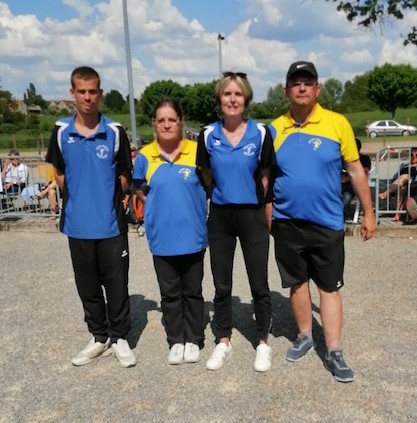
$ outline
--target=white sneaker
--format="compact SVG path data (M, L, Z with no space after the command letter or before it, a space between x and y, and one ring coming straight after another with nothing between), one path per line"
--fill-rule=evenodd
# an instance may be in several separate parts
M119 362L120 366L125 368L132 367L136 365L136 359L128 343L125 339L119 338L116 343L111 344L112 350Z
M88 364L98 357L104 354L109 347L110 343L109 337L105 343L96 342L94 336L86 346L77 356L72 359L72 364L75 366L82 366Z
M143 237L146 233L145 227L144 224L142 224L137 228L138 236Z
M232 347L230 342L227 344L219 342L216 346L211 356L208 360L206 364L206 368L210 370L217 370L223 367L226 361L230 356L232 351Z
M260 372L267 372L271 367L271 348L266 344L263 343L258 345L256 349L256 356L254 364L254 367L255 371Z
M183 362L184 358L184 344L178 343L176 343L171 347L168 359L169 364L173 365L180 364Z
M184 355L184 362L187 363L194 363L199 361L200 357L200 350L199 345L188 342L185 344Z

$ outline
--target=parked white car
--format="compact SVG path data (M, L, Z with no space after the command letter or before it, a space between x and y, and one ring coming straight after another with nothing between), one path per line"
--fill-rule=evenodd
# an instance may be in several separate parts
M417 127L408 125L403 125L393 120L380 120L371 123L366 126L366 131L369 137L372 138L383 135L390 136L396 135L407 136L411 134L415 134L417 131Z

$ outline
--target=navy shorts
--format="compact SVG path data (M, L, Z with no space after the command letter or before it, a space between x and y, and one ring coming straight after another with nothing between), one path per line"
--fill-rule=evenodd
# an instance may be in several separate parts
M275 257L281 277L283 288L293 287L312 278L319 288L330 292L339 290L343 285L343 276L345 256L344 247L344 230L332 230L304 220L273 220L271 232L274 238L275 246Z

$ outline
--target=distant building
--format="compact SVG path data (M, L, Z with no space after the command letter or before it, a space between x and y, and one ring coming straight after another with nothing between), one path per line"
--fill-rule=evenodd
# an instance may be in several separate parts
M29 114L38 114L42 113L42 110L40 106L38 105L31 105L29 106L28 106L27 110Z
M28 106L23 102L25 101L19 100L15 100L16 106L16 111L17 111L25 115L29 114L28 113Z
M48 106L48 110L51 112L55 113L56 112L60 112L64 111L70 113L74 113L75 109L75 106L74 101L70 100L58 100L56 101L51 101Z

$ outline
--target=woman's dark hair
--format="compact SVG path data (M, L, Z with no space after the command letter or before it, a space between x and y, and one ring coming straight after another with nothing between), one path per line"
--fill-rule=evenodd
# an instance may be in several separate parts
M158 102L155 106L152 114L152 118L156 118L156 114L158 109L162 107L167 106L171 107L177 113L178 117L180 120L182 119L184 114L183 113L182 109L178 101L174 99L163 99Z

